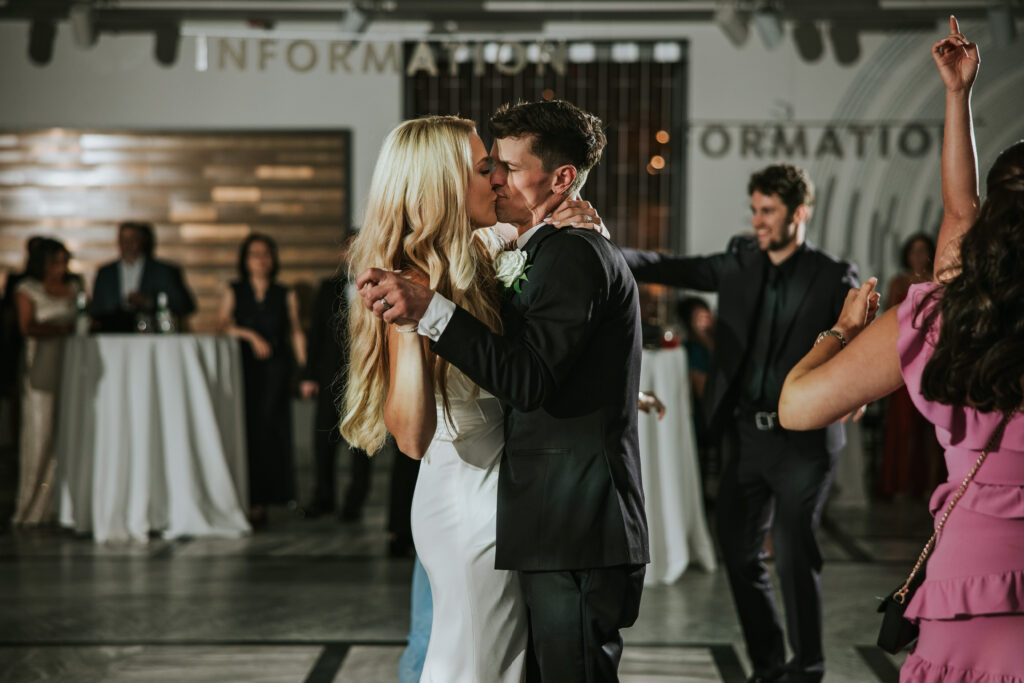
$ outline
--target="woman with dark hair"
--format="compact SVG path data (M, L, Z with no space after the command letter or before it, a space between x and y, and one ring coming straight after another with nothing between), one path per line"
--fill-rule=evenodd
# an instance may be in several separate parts
M249 476L250 522L259 528L266 523L266 505L290 503L295 497L290 410L290 385L295 362L302 366L306 361L306 340L299 321L297 298L294 291L276 281L279 268L277 246L270 236L253 233L244 240L239 248L238 277L225 291L219 308L219 323L222 332L241 339L244 374Z
M67 271L70 254L62 242L42 237L30 252L25 276L18 284L16 292L17 317L19 328L25 340L21 371L21 396L22 422L19 454L20 472L16 509L12 522L16 525L36 525L53 520L52 497L56 461L53 446L54 413L58 398L62 352L61 338L72 332L76 313L76 300L81 290L81 282Z
M889 397L886 415L882 459L878 470L877 491L881 498L887 500L902 493L918 498L932 490L946 474L941 455L942 451L934 434L934 429L915 407L906 387L901 387ZM931 281L934 269L935 243L926 233L916 233L905 240L900 251L902 271L892 278L888 288L885 305L886 310L896 308L904 301L911 286Z
M912 286L904 303L868 325L878 307L873 278L850 294L835 328L826 332L787 377L779 408L780 421L789 429L812 429L840 418L857 407L906 385L917 408L933 423L944 452L950 478L933 493L930 504L939 534L927 559L926 576L907 603L905 617L920 626L919 639L901 671L901 682L1024 683L1024 452L1024 268L1024 140L1011 146L998 157L987 177L987 199L979 202L969 95L979 66L978 47L965 39L952 17L950 34L932 47L933 56L946 87L946 113L942 157L943 217L933 281Z

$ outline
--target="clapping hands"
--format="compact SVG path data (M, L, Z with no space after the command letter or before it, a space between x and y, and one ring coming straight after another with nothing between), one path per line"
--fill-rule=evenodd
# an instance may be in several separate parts
M958 23L954 16L950 16L950 32L948 36L935 43L932 48L932 55L948 92L968 91L973 85L978 73L980 62L980 56L977 44L968 41L960 31Z

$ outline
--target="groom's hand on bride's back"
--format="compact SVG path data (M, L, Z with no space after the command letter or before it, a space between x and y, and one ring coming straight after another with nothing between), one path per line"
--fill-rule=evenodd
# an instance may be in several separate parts
M364 305L378 317L389 323L399 324L417 322L423 317L434 294L432 290L396 272L375 268L369 268L361 273L356 280L356 287L364 301Z

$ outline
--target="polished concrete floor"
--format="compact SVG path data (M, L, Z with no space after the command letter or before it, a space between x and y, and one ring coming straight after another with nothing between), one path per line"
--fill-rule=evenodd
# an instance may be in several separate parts
M410 560L387 558L384 534L388 462L376 465L373 488L362 523L343 524L334 518L303 519L285 509L273 509L269 530L241 540L193 539L153 540L146 544L101 545L56 529L0 532L0 682L58 681L231 681L376 683L394 681L408 623ZM827 562L824 578L827 682L897 681L898 661L872 646L878 623L875 597L889 591L908 571L929 526L923 503L877 507L869 511L831 509L821 538ZM625 683L743 682L748 664L724 575L690 570L675 585L647 587L637 625L623 634L627 643L620 676ZM308 469L300 462L300 481L309 481Z

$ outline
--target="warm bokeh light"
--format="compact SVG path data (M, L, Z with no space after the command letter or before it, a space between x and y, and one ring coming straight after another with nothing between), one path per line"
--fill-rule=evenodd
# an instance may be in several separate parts
M555 94L553 90L549 88L542 90L542 96L544 100L550 100L554 99Z
M659 170L664 168L666 164L665 160L661 155L656 155L651 158L650 162L650 166L654 168Z
M670 139L669 133L664 130L658 130L655 136L658 143L664 144L668 143Z

